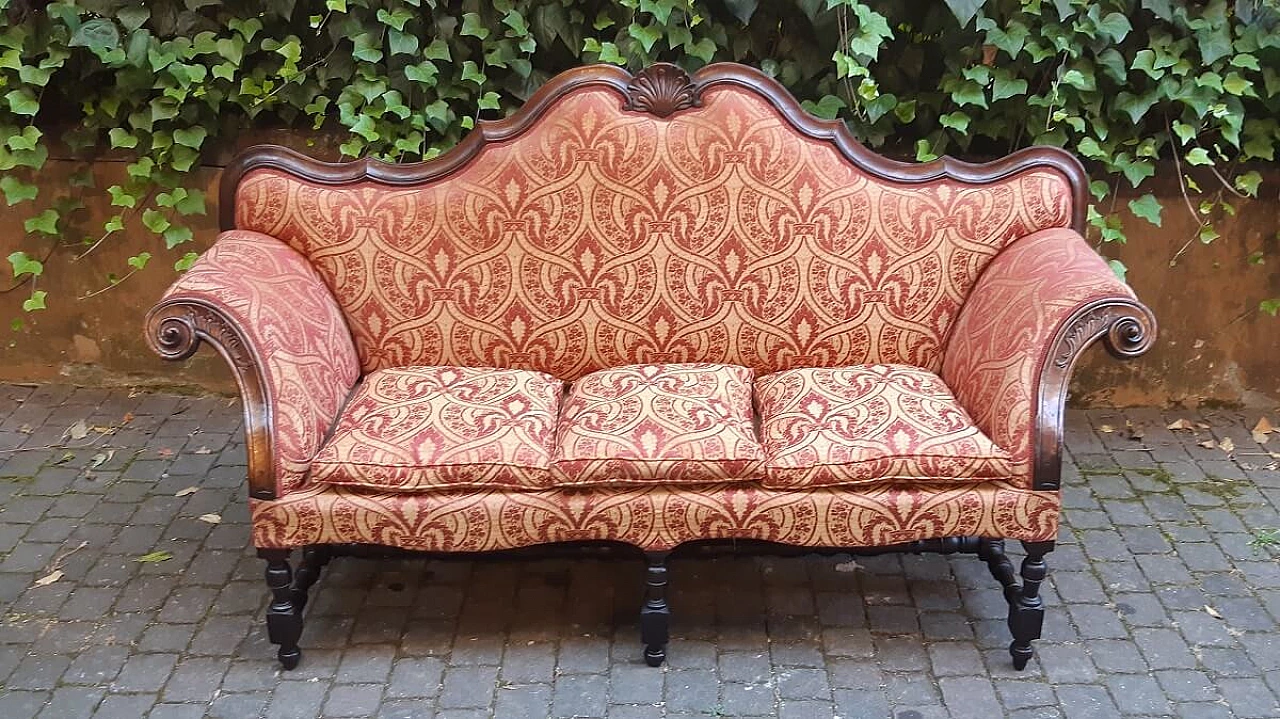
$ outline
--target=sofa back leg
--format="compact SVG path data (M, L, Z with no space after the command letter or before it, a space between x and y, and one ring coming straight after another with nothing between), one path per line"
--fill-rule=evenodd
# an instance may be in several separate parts
M652 667L658 667L665 661L666 649L669 639L669 621L670 613L666 596L668 583L666 562L670 552L645 552L647 565L645 594L641 614L641 636L644 648L645 663Z
M1022 582L1009 606L1008 623L1014 638L1009 649L1015 669L1023 670L1033 654L1030 642L1041 637L1044 613L1044 604L1040 594L1040 587L1047 574L1047 567L1044 556L1054 548L1054 541L1022 542L1026 555L1021 566Z
M302 556L293 583L292 601L296 612L300 615L307 604L309 590L319 578L322 570L328 563L331 557L330 547L326 545L313 545L305 547L302 551Z
M302 629L301 609L293 603L294 593L292 571L289 561L290 549L258 549L258 555L267 561L265 576L272 600L267 612L267 625L269 640L279 646L278 658L284 669L291 670L300 663L301 654L298 644Z

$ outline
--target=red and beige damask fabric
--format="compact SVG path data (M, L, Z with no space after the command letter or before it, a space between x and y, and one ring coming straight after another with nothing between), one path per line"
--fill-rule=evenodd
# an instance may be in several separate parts
M1132 292L1078 234L1070 230L1046 230L1019 240L1000 254L988 267L970 295L951 333L940 375L985 434L1010 453L1016 480L1030 488L1032 481L1033 447L1040 373L1054 351L1054 338L1074 311L1097 299L1134 297Z
M244 336L238 341L223 342L258 356L268 405L273 420L268 430L278 496L302 484L311 460L360 372L358 358L342 313L327 286L307 259L276 239L246 230L223 233L211 248L166 292L159 304L190 302L213 308Z
M682 543L702 539L757 539L801 546L850 547L879 546L936 537L983 536L1039 541L1056 538L1060 500L1056 492L1030 492L996 480L919 488L896 484L794 491L736 484L543 490L538 492L484 491L407 493L370 493L342 487L310 486L275 501L252 501L253 542L260 547L298 547L319 543L367 543L431 551L466 552L498 550L551 542L610 539L650 550L668 550Z
M556 485L613 485L633 483L698 484L753 479L758 472L762 455L753 427L751 370L744 367L703 364L675 364L667 365L638 365L598 371L584 376L572 385L559 424L557 445L553 468L561 476Z
M939 481L957 482L1010 477L1009 455L984 436L939 377L929 371L907 366L882 364L837 368L812 368L783 371L759 378L755 385L765 459L764 486L797 489L894 481L922 482Z
M405 491L470 488L538 489L553 486L549 469L564 383L547 374L522 370L445 367L410 367L376 371L368 376L340 415L332 435L312 463L311 481L364 488Z
M236 199L236 225L281 238L312 261L335 293L352 329L364 371L411 365L497 366L543 371L569 381L596 370L640 363L706 362L746 366L760 373L803 367L898 363L939 370L944 342L970 289L991 258L1015 238L1070 223L1070 187L1064 175L1042 168L981 185L948 180L909 184L882 181L856 168L830 143L798 133L767 100L744 86L715 86L704 91L702 105L664 119L622 109L624 99L612 89L588 87L565 94L518 138L488 145L462 168L440 180L413 187L394 187L369 181L339 186L308 184L275 169L256 169L243 179Z

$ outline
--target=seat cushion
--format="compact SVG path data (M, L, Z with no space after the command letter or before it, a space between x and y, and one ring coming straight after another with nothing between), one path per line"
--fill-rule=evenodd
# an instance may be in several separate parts
M641 365L602 370L586 375L573 384L562 411L553 466L562 485L601 485L659 481L670 484L748 480L756 477L763 454L754 435L750 383L754 372L746 367L697 363Z
M549 464L554 446L555 424L563 392L564 383L549 374L520 370L452 367L405 367L375 371L366 377L336 421L334 430L311 464L310 481L380 490L409 491L470 488L538 489L550 486Z
M861 484L888 480L925 481L969 481L1012 476L1010 456L981 432L939 377L929 371L905 365L876 364L839 368L805 368L773 373L757 380L755 390L761 425L761 441L765 454L764 485L777 488L805 488Z

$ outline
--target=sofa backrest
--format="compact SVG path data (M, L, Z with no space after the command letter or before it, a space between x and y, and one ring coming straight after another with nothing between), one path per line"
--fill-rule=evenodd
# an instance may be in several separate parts
M598 368L645 362L718 362L745 365L763 372L795 367L888 362L938 369L949 328L982 268L1006 245L1037 230L1080 224L1083 182L1078 163L1064 153L1041 149L982 166L945 159L920 166L887 161L856 144L841 124L814 119L778 84L756 71L734 65L712 65L690 77L672 65L657 65L635 76L613 67L582 67L550 81L513 118L480 125L457 149L428 163L394 166L372 161L325 165L273 147L241 157L224 178L224 224L277 237L309 258L332 288L347 317L364 371L394 366L447 364L537 369L571 380Z

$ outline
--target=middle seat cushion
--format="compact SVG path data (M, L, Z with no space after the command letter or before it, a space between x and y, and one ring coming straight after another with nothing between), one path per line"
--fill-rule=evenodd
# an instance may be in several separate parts
M638 365L608 369L585 375L573 384L561 411L553 469L561 486L645 483L685 484L757 480L764 455L754 433L751 383L754 372L746 367L700 363Z

